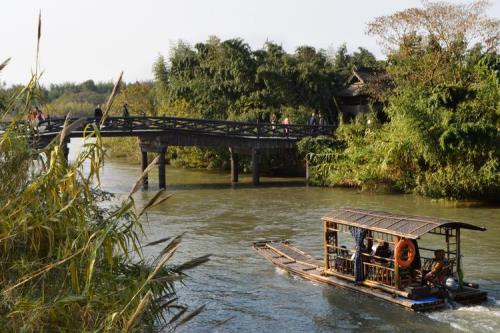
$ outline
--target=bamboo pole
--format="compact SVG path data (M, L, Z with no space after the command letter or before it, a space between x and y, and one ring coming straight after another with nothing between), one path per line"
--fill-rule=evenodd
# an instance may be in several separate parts
M141 168L143 175L142 180L142 184L143 188L147 188L148 186L148 173L144 174L144 170L145 171L148 165L148 153L145 151L141 151Z
M323 225L324 241L324 266L325 270L327 270L331 267L329 267L329 263L328 242L328 234L327 221L323 221Z
M400 283L399 270L399 266L397 260L394 260L394 270L395 288L398 290L400 290ZM397 241L396 244L400 241L400 237L396 237Z

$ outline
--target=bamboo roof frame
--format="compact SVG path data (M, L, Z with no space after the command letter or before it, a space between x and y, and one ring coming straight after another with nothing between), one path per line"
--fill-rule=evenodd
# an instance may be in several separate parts
M393 235L409 239L417 239L421 236L437 228L443 227L460 228L485 232L486 228L459 221L453 220L430 217L396 214L385 212L354 208L341 208L322 217L323 221L336 223L344 225L358 227Z

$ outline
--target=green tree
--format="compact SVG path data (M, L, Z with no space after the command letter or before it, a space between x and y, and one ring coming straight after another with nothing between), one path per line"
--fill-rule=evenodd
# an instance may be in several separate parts
M242 39L233 39L222 41L214 36L203 43L198 43L193 47L181 41L172 49L168 63L160 56L154 64L155 82L164 96L158 100L162 114L179 115L212 119L224 119L254 122L258 119L268 122L273 112L279 119L286 116L294 123L306 123L312 112L322 112L331 124L337 121L337 110L334 100L335 92L344 87L348 78L352 75L352 66L373 64L376 58L363 48L355 55L350 55L345 48L341 48L336 59L330 59L324 51L308 46L299 47L293 54L287 53L279 44L268 42L260 49L252 51ZM219 156L226 159L227 152L212 152L207 154L202 153L193 151L193 156ZM225 165L225 160L214 164L206 161L188 161L187 165ZM191 109L190 113L183 110L180 114L176 105L188 104ZM173 157L182 155L173 153Z
M136 83L129 84L122 88L115 100L113 114L116 116L122 116L121 109L124 104L128 104L129 113L133 116L158 116L158 109L155 103L155 94L153 82L134 82Z
M386 95L387 106L386 110L391 122L381 125L363 115L352 124L342 124L336 134L346 145L332 150L325 146L325 153L316 153L312 157L321 182L334 185L349 185L371 188L386 185L393 189L409 192L414 191L429 197L463 199L488 199L497 200L500 196L500 153L499 114L500 86L498 66L500 59L497 52L500 21L486 17L485 10L486 3L482 1L467 5L425 2L423 8L413 8L375 19L369 26L369 32L377 36L388 49L388 71L394 86ZM341 61L346 52L339 52Z

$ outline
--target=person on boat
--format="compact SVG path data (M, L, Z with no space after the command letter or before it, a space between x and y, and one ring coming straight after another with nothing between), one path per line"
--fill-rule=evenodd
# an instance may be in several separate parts
M383 241L380 241L375 250L373 254L376 256L384 258L388 258L391 257L391 250L388 243L382 240Z
M337 255L335 259L335 269L341 272L347 273L351 273L353 272L349 271L350 268L349 261L352 260L349 251L345 245L343 245L338 249Z
M372 251L373 244L373 240L371 239L365 239L361 247L361 251L362 253L367 255L371 255Z
M375 247L372 254L375 258L374 257L375 262L383 263L387 263L387 260L384 259L388 258L387 259L391 257L392 256L392 252L390 248L388 243L382 240Z
M341 247L337 249L337 253L338 257L343 258L348 258L349 256L349 251L345 245L342 245Z
M434 251L435 258L434 258L429 271L427 272L423 271L423 282L434 284L443 282L445 277L445 268L447 264L445 257L445 252L442 248Z

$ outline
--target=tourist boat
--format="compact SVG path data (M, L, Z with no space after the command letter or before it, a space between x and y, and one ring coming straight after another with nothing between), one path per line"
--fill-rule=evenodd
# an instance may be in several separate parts
M487 229L470 224L452 220L424 217L400 215L383 212L360 209L343 208L326 215L322 218L324 233L324 260L319 260L293 246L286 241L260 241L254 243L255 249L274 264L290 273L306 279L324 283L347 289L405 307L417 311L427 311L445 307L449 304L470 304L484 302L488 293L479 290L479 285L463 281L460 241L461 229L483 231Z

